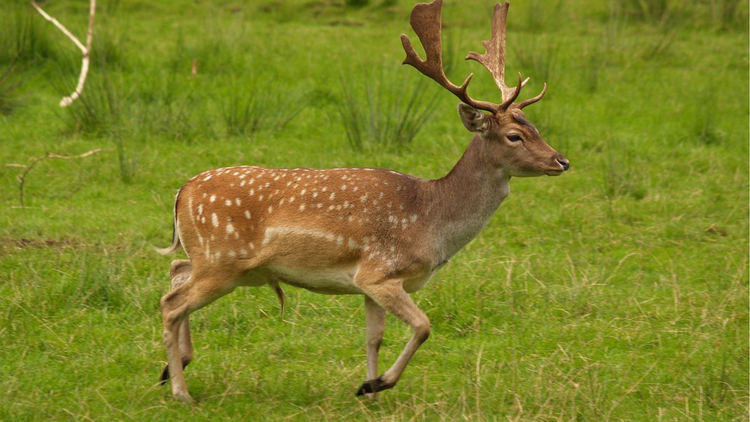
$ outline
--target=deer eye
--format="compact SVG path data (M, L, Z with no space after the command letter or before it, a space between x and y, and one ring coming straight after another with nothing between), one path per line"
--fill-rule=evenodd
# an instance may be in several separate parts
M523 140L521 136L517 134L508 134L507 137L508 140L512 142L519 142Z

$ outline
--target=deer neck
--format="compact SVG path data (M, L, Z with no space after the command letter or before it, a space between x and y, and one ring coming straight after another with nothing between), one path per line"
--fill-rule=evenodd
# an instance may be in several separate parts
M509 185L510 177L505 170L491 162L491 153L487 149L487 141L483 140L479 135L475 135L464 154L452 170L445 177L431 182L435 196L433 207L436 223L435 228L441 251L442 259L447 260L473 239L484 228L503 201L509 194Z

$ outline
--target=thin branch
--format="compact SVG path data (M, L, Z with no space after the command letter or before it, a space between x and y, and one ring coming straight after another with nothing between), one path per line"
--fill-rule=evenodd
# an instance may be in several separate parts
M96 0L91 0L90 5L90 9L89 24L87 34L86 47L64 26L54 18L49 15L32 0L31 4L43 17L51 22L67 36L71 39L82 52L82 64L81 73L75 91L69 96L63 97L60 102L60 107L65 107L73 103L81 94L83 90L89 67L90 59L90 55L92 44L94 20L95 16Z
M41 161L48 158L59 159L69 159L84 158L103 151L101 148L98 148L79 155L71 156L65 156L49 152L45 153L43 156L37 157L32 157L29 164L25 165L21 164L6 164L7 167L23 168L24 170L17 178L19 185L19 197L21 208L25 208L24 195L24 189L27 176L32 169Z

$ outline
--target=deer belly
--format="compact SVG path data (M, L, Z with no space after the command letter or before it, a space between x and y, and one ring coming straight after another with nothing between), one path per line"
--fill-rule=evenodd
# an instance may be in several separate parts
M323 294L363 294L363 291L352 282L357 269L356 267L344 268L294 268L274 265L267 267L275 278L286 284Z

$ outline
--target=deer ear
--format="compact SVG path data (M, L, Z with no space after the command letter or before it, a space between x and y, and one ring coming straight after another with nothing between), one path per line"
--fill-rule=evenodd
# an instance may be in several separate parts
M459 115L464 126L471 132L484 132L488 126L487 118L486 120L487 115L476 109L464 103L458 103L458 109Z

